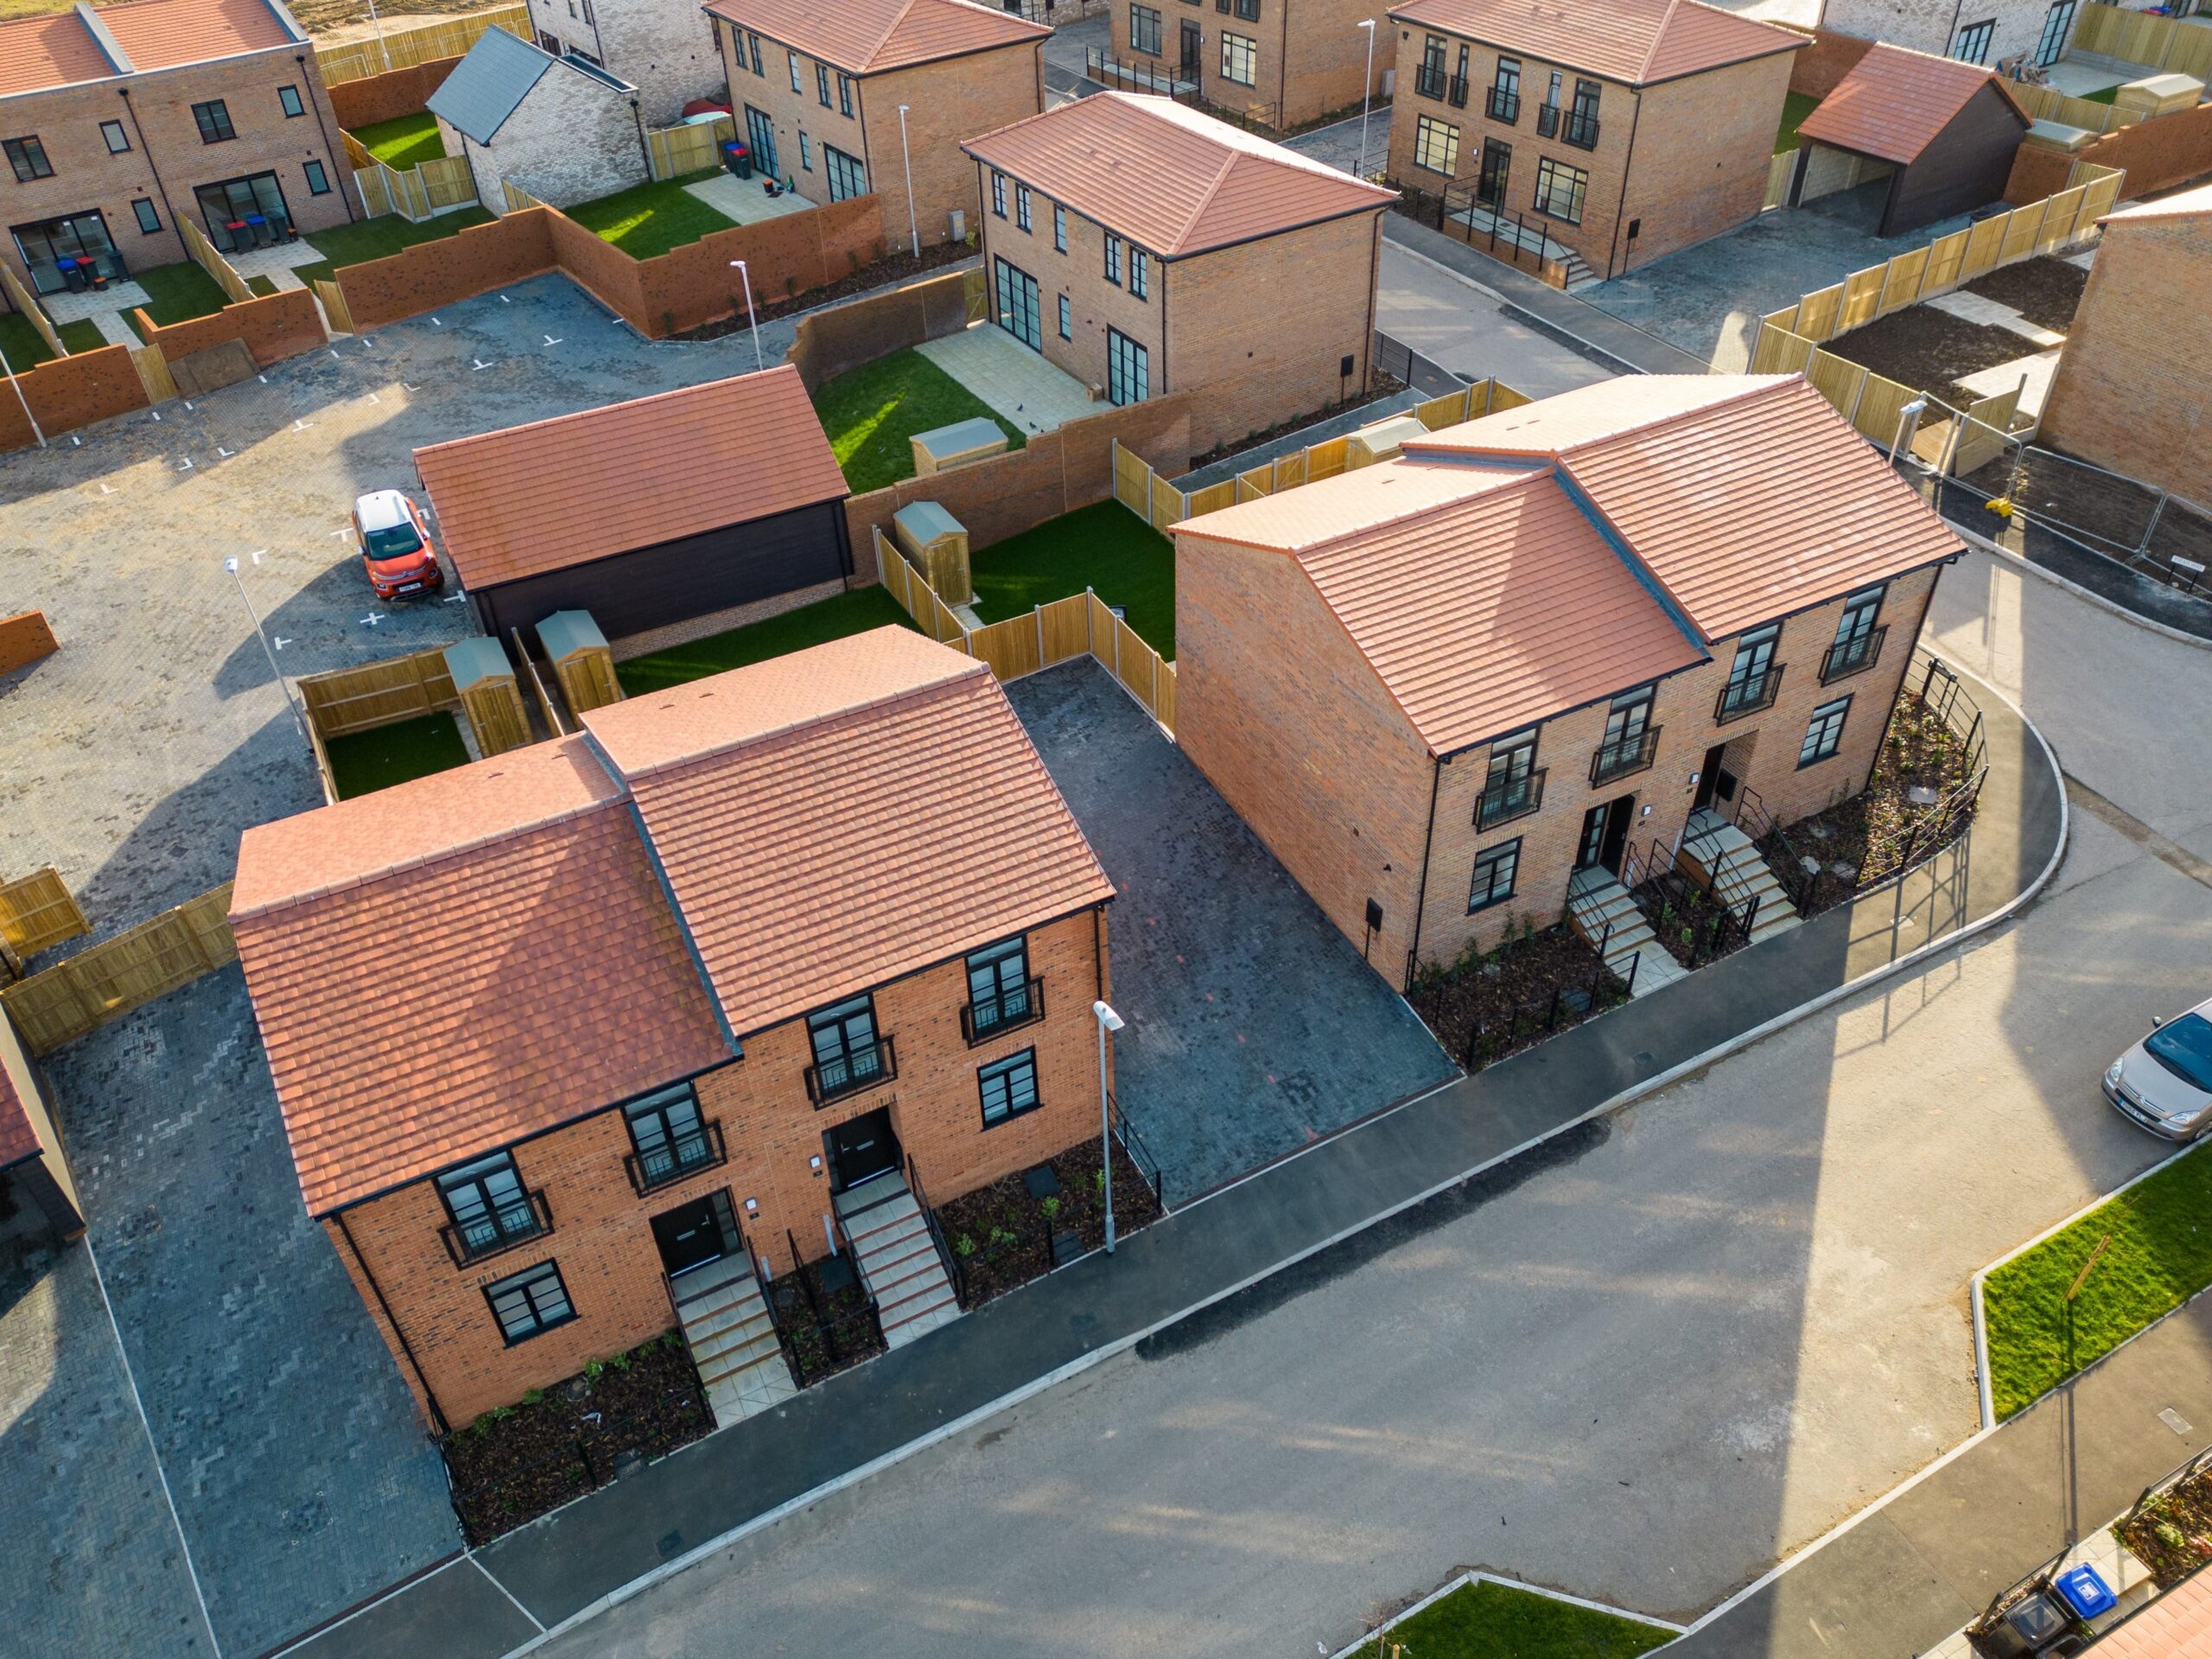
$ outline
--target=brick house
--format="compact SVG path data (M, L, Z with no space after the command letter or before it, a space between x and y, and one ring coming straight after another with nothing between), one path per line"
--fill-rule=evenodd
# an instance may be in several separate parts
M1818 13L1821 30L1890 43L1910 49L1994 67L2016 57L2046 67L2063 57L2078 17L2079 0L1824 0Z
M855 1265L894 1346L957 1315L944 1264L910 1189L941 1202L1039 1162L1098 1131L1092 1003L1108 985L1103 909L1114 892L987 666L904 629L888 627L592 711L579 733L249 830L242 839L232 918L308 1212L321 1221L432 1424L455 1425L682 1323L723 1421L791 1392L760 1283L836 1249Z
M1391 461L1176 524L1179 742L1332 920L1391 982L1498 942L1520 923L1558 920L1584 871L1619 876L1629 851L1676 844L1694 813L1731 811L1745 791L1787 823L1864 788L1942 564L1959 550L1958 539L1799 377L1636 377L1603 383L1431 434Z
M639 91L642 118L649 127L674 125L685 102L717 92L722 74L710 32L702 26L696 0L528 0L531 22L537 45L550 54L573 57L606 70Z
M2078 456L2212 506L2212 321L2202 306L2175 307L2173 296L2192 291L2212 265L2212 184L2120 209L2101 219L2102 237L2046 399L2040 429L2043 441Z
M1391 178L1438 195L1454 186L1472 198L1450 206L1486 232L1494 219L1533 251L1538 232L1568 251L1569 279L1607 278L1726 231L1759 214L1795 54L1808 43L1805 36L1691 0L1414 0L1389 14L1398 28L1396 84L1389 153Z
M52 1236L67 1243L82 1236L86 1228L83 1211L43 1079L8 1015L0 1012L0 1195L26 1201L39 1212Z
M1339 401L1367 385L1382 213L1394 194L1164 98L1106 91L967 141L984 200L982 245L995 321L1017 339L1117 406L1174 392L1193 393L1192 448L1198 453Z
M1192 0L1122 0L1110 7L1112 55L1152 90L1188 86L1213 106L1243 113L1281 131L1361 104L1370 63L1369 22L1374 25L1372 91L1379 92L1393 61L1386 9L1378 0L1222 0L1209 10Z
M804 198L819 204L876 192L887 234L932 245L953 239L952 214L959 213L972 233L978 208L975 174L959 149L963 137L1033 115L1045 106L1042 46L1051 29L967 0L841 0L833 7L799 0L712 0L706 7L721 55L740 137L747 141L757 166L791 181Z
M308 38L278 0L137 0L0 22L0 139L4 139L7 242L0 254L36 294L54 294L88 283L88 268L107 282L188 257L175 223L188 213L219 249L232 251L352 220L337 127Z
M636 88L582 57L553 55L496 26L481 35L427 100L429 111L436 119L446 154L467 159L480 202L501 203L503 181L508 179L555 208L594 200L647 180L651 168Z

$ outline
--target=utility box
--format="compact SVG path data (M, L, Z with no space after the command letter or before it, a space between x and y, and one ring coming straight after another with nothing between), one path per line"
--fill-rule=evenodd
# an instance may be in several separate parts
M512 665L498 641L480 636L460 641L442 652L446 665L480 755L487 757L525 746L533 739Z
M930 477L1007 452L1007 436L996 423L981 416L912 435L909 439L917 477Z
M623 698L608 643L588 610L563 610L546 617L537 625L539 643L560 686L562 696L575 716Z
M893 534L900 551L947 604L957 606L970 602L973 597L968 531L941 504L931 500L909 504L893 516Z
M1407 413L1364 427L1351 435L1347 442L1346 470L1357 469L1399 455L1405 442L1426 436L1427 429L1417 416Z

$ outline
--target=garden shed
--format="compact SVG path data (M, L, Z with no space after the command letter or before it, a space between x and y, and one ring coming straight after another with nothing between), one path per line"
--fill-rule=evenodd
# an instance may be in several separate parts
M434 506L446 554L486 632L499 639L565 610L588 610L618 657L738 625L751 607L813 589L837 592L852 569L842 475L796 369L788 365L419 448L414 459Z
M1792 206L1887 175L1888 187L1877 235L1896 236L2000 199L2031 118L1993 69L1884 44L1876 44L1803 121L1797 130L1808 154L1799 168Z

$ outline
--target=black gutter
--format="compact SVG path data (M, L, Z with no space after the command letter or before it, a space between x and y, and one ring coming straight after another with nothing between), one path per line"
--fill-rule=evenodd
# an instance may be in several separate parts
M176 236L181 248L183 242L178 216L160 175L151 149L130 99L130 87L118 88L119 96L124 99L155 184L156 191L168 213L171 233Z
M1625 207L1626 194L1632 174L1633 153L1640 123L1641 104L1641 91L1631 86L1631 95L1635 101L1629 145L1624 160L1622 185L1617 207L1614 233L1608 256L1605 279L1609 280L1615 274Z
M372 1270L369 1267L340 1210L333 1215L355 1261L370 1286L378 1306L400 1344L402 1351L423 1389L435 1427L442 1433L450 1433L451 1426L407 1337Z
M1433 760L1432 793L1424 844L1424 855L1417 892L1414 927L1409 946L1404 986L1408 991L1411 988L1418 958L1418 946L1425 914L1426 891L1433 851L1433 830L1444 760L1438 756Z

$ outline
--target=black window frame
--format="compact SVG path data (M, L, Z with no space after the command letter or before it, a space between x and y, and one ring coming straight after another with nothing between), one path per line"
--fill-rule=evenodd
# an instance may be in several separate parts
M1450 44L1443 35L1425 34L1415 69L1414 89L1419 95L1440 100L1444 98L1448 78L1446 67Z
M530 1188L511 1149L503 1148L472 1158L435 1173L430 1180L448 1217L448 1225L441 1230L456 1266L469 1266L548 1235L553 1230L550 1213L542 1192ZM502 1175L512 1185L512 1195L499 1193L495 1185Z
M890 1038L881 1031L871 993L862 993L813 1011L804 1017L810 1061L805 1071L807 1091L817 1108L892 1081L897 1075L895 1054ZM834 1052L825 1055L822 1036L833 1028L837 1035ZM864 1021L868 1036L855 1044L854 1027ZM861 1070L854 1063L855 1055L865 1055L871 1069ZM840 1069L836 1077L827 1074L833 1065Z
M833 107L830 86L830 70L826 63L817 59L815 67L818 101L822 108L828 109Z
M130 153L132 147L128 130L121 121L111 118L100 121L99 127L108 154L114 155Z
M1064 292L1058 295L1058 336L1064 340L1071 340L1071 302L1070 295Z
M727 1151L718 1121L706 1117L693 1083L686 1082L659 1090L625 1103L620 1109L632 1150L623 1160L634 1190L641 1196L727 1163Z
M1150 400L1148 349L1143 345L1109 326L1108 345L1109 366L1108 385L1109 402L1119 408ZM1128 385L1129 364L1134 364L1140 384L1136 397L1125 398L1115 396L1117 388ZM1117 356L1123 365L1117 374Z
M764 60L760 35L756 32L747 30L746 38L750 43L751 67L755 74L765 79Z
M1817 707L1812 712L1801 747L1797 769L1802 770L1835 757L1840 752L1853 696L1847 695Z
M1256 86L1257 62L1257 39L1223 29L1220 42L1220 77L1231 85L1250 87ZM1233 41L1241 48L1240 54L1249 77L1241 77L1231 72L1231 45Z
M1103 262L1103 274L1105 280L1118 287L1122 283L1122 238L1109 232L1104 237Z
M508 1347L512 1348L580 1318L556 1261L550 1258L481 1287L488 1308ZM499 1306L499 1296L518 1292L524 1297L524 1309L530 1316L530 1327L516 1335ZM537 1288L550 1279L563 1311L554 1317L546 1318L540 1309Z
M852 94L853 82L849 77L840 72L837 76L838 98L840 112L844 118L852 118L855 113Z
M1784 625L1777 621L1742 631L1736 638L1737 647L1727 677L1715 702L1714 719L1718 725L1772 705L1782 677L1782 665L1775 661Z
M18 181L28 183L54 176L54 170L37 134L32 133L0 141L0 150L3 150Z
M330 193L332 187L327 170L320 159L310 158L303 163L303 175L310 197Z
M1889 585L1886 582L1846 595L1834 636L1824 652L1820 671L1822 684L1866 671L1878 660L1886 631L1880 619Z
M1517 836L1478 851L1471 871L1467 912L1471 915L1510 900L1515 895L1523 837ZM1503 890L1498 889L1497 874L1501 866L1505 873Z
M1067 217L1064 205L1053 202L1054 245L1056 251L1065 253L1068 251Z
M1473 820L1479 833L1541 810L1545 770L1536 766L1541 727L1530 727L1494 740L1490 747L1483 787L1477 797Z
M1005 174L994 169L991 175L991 187L992 206L994 215L1002 219L1007 219L1006 190L1007 180Z
M1042 1102L1036 1066L1036 1052L1033 1046L978 1067L977 1077L982 1127L985 1132L1041 1109ZM1029 1097L1026 1104L1014 1104L1015 1090L1010 1080L1026 1071ZM993 1084L1006 1080L1005 1103L996 1116L992 1116Z
M296 85L285 84L278 87L278 97L281 111L287 119L302 117L307 113L306 105L299 89Z
M1015 188L1015 224L1027 234L1033 232L1033 211L1031 193L1028 187L1017 181Z
M828 180L831 202L855 199L870 193L865 162L825 141L822 146L824 174Z
M1997 20L1992 18L1960 27L1949 54L1955 60L1979 66L1986 64Z
M1162 14L1157 7L1144 5L1132 0L1128 10L1128 29L1131 51L1135 54L1156 58L1161 55L1162 29ZM1144 43L1148 37L1149 46Z
M226 99L215 99L192 105L192 111L204 145L236 141L237 133L227 110Z
M1455 177L1462 131L1456 124L1423 113L1416 113L1415 143L1413 153L1414 167L1448 178ZM1437 131L1448 134L1448 166L1441 168L1433 165L1432 160L1424 158L1433 155L1429 143L1432 134Z
M960 1012L963 1030L971 1047L1041 1020L1045 1014L1041 979L1032 975L1027 935L1015 935L971 952L963 960L969 998Z
M153 201L147 198L133 199L131 205L137 222L143 234L158 234L162 229L158 209Z
M1532 203L1533 211L1563 223L1580 226L1586 208L1589 180L1588 171L1548 156L1539 156ZM1570 188L1570 198L1573 211L1571 214L1546 206L1548 177L1554 179L1562 173L1573 175L1574 181Z
M794 94L803 96L804 89L799 54L787 48L791 90Z
M1128 290L1133 298L1141 301L1148 300L1150 257L1145 250L1132 244L1128 250Z
M2049 67L2062 57L2078 10L2078 0L2051 0L2040 31L2033 61L2039 67Z
M1261 0L1233 0L1233 15L1240 20L1256 23L1261 18Z

